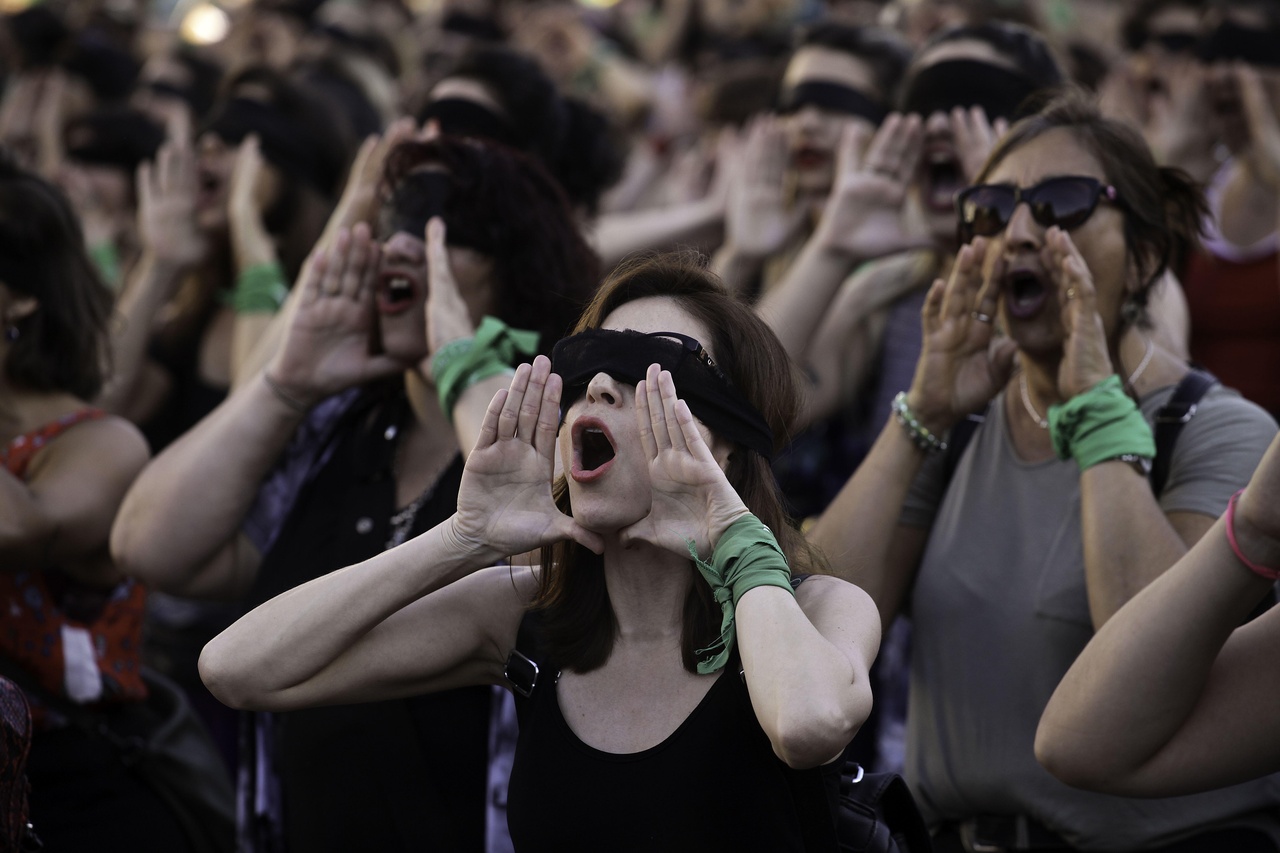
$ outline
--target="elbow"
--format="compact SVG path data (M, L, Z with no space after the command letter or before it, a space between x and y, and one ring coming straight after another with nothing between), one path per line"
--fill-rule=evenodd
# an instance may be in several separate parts
M277 710L271 706L267 696L261 694L256 690L245 667L237 664L236 655L221 642L222 637L216 637L205 646L198 659L198 669L201 680L218 701L231 708L238 710Z
M134 578L156 589L165 591L167 577L163 567L163 561L152 559L146 545L148 536L123 508L111 528L109 540L110 553L114 563L121 573Z
M775 754L792 769L808 769L826 764L839 757L870 714L871 698L869 691L862 691L850 702L832 702L820 707L806 707L804 712L780 716L771 739Z
M1108 768L1103 761L1095 761L1080 738L1072 737L1069 731L1042 722L1037 731L1034 743L1034 754L1041 766L1061 782L1074 788L1102 792L1114 781Z

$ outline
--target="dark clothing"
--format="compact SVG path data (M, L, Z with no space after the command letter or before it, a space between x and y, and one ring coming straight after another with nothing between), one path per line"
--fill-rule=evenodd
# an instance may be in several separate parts
M491 692L486 686L393 701L312 709L276 715L275 768L283 801L283 834L291 853L318 851L482 851L484 847L487 747ZM382 552L396 511L393 466L397 436L412 416L401 392L357 399L338 422L322 465L302 486L262 564L247 603L251 607L307 581ZM454 513L463 464L460 455L440 477L414 517L411 534L418 535Z
M516 698L522 722L508 794L508 822L513 842L518 851L580 851L584 853L640 851L836 851L830 784L838 782L836 767L799 771L788 768L775 754L756 718L735 655L697 707L665 741L640 753L616 754L599 751L578 739L562 716L556 692L557 668L545 655L533 656L542 670L530 699Z

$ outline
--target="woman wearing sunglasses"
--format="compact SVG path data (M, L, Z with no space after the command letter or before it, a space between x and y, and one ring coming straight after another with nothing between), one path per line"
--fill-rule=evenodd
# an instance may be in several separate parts
M1139 137L1124 125L1101 118L1092 107L1070 96L1015 125L957 201L962 248L948 282L935 281L923 306L923 348L915 373L869 456L812 533L813 540L875 598L885 623L908 605L915 627L906 770L937 833L937 849L1273 851L1280 836L1272 780L1180 800L1128 800L1079 792L1061 783L1036 763L1033 746L1037 722L1055 686L1097 628L1208 531L1230 494L1245 483L1277 427L1264 412L1220 386L1207 392L1179 435L1166 484L1158 498L1146 476L1156 449L1150 424L1189 368L1154 344L1144 327L1143 305L1170 257L1193 242L1204 203L1182 173L1159 169ZM947 449L972 411L986 414L958 455Z
M509 824L516 849L540 851L837 850L826 791L827 774L871 708L867 672L880 638L875 608L863 592L834 577L792 578L820 563L786 519L767 461L797 405L789 361L761 321L697 265L659 258L624 269L604 284L571 337L517 372L509 388L494 396L463 473L454 516L398 548L304 584L259 606L208 645L201 658L202 673L216 696L235 706L281 710L391 698L470 685L496 684L521 692L521 728L509 793ZM483 566L540 548L538 567ZM559 452L565 474L553 481L553 458Z

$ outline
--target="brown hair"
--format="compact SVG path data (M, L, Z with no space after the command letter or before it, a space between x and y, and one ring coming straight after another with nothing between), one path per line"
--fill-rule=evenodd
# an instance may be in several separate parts
M643 257L624 263L608 277L574 328L574 333L600 326L607 315L626 303L649 297L670 297L709 329L712 340L703 342L711 351L718 366L770 425L777 443L786 438L798 408L799 398L790 359L772 331L747 305L735 298L706 266L705 258L693 252ZM611 653L617 627L604 580L602 558L570 541L542 548L538 594L533 605L542 615L545 645L559 663L577 672L587 672L602 666ZM774 532L795 573L826 571L825 559L807 543L786 514L769 462L757 453L737 447L730 455L725 475L750 510ZM689 570L695 579L684 606L682 657L685 668L696 673L695 650L712 645L719 635L720 608L690 562ZM573 514L564 477L555 481L554 496L562 511Z
M993 150L973 183L982 183L1000 162L1015 150L1050 131L1065 127L1101 164L1106 181L1115 187L1124 221L1124 237L1127 251L1143 285L1134 297L1139 307L1144 307L1151 288L1167 268L1180 266L1197 244L1208 209L1202 193L1189 176L1180 169L1158 166L1140 133L1125 123L1104 117L1086 94L1074 89L1048 102L1040 111L1016 123Z

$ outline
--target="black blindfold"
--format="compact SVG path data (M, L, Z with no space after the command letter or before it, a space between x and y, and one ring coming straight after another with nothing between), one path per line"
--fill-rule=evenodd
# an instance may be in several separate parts
M208 121L202 131L213 133L229 145L239 145L248 134L256 134L259 138L261 151L265 159L281 171L309 183L324 195L329 195L333 189L334 176L330 175L306 137L305 131L287 119L269 104L246 98L233 98L222 105Z
M91 114L71 121L64 132L68 159L82 164L116 168L132 174L142 162L153 159L165 136L164 129L140 113L128 112Z
M630 330L592 329L559 341L552 351L552 370L563 379L561 410L565 411L584 394L591 379L602 371L620 382L633 385L645 378L648 367L655 363L671 373L679 396L686 401L692 413L718 436L755 451L767 459L771 458L774 444L772 432L762 416L728 380L697 341L687 336L668 332L646 333Z
M1012 121L1023 116L1020 107L1036 90L1034 84L1020 73L988 63L975 60L950 60L940 62L917 73L910 82L903 104L903 112L918 114L925 118L939 111L946 113L957 107L981 106L989 119L1002 118Z
M390 196L382 205L379 220L379 236L384 239L402 231L423 240L427 223L432 217L439 216L444 220L447 230L446 240L449 245L470 248L490 257L496 257L505 241L501 227L493 217L483 217L467 205L465 195L455 192L453 179L448 173L438 169L424 169L410 173L399 180Z
M814 106L821 110L860 117L878 126L887 113L883 107L858 90L838 83L823 81L812 81L797 85L783 94L776 111L782 114L792 114L807 106Z
M1273 29L1257 30L1241 26L1230 20L1225 20L1201 42L1198 54L1204 62L1241 61L1251 65L1267 67L1280 67L1280 30Z
M428 103L419 116L420 123L425 124L430 120L435 119L445 135L485 139L495 141L514 148L520 148L519 140L507 120L473 101L460 98L444 98Z

